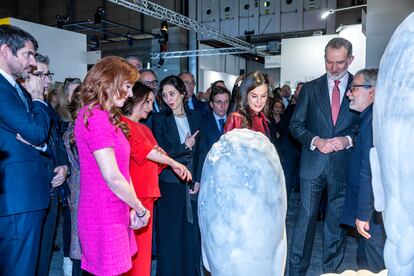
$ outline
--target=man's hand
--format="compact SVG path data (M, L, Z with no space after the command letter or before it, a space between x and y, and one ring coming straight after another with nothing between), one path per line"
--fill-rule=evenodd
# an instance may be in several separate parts
M68 170L68 166L64 165L62 166L58 166L54 169L55 175L52 180L51 183L53 188L55 188L61 185L62 185L66 178Z
M189 194L197 194L199 192L200 188L200 183L198 182L194 182L194 184L193 189L189 189Z
M314 144L318 150L322 153L327 154L332 152L336 150L335 149L331 142L327 139L323 139L318 137L314 140Z
M41 78L40 77L29 74L29 78L25 80L25 87L26 89L30 94L33 100L37 99L43 101L44 99L43 92L44 94L44 84Z
M355 223L358 233L362 236L367 239L370 239L371 237L371 235L366 231L369 231L369 221L362 221L358 219L356 219Z
M336 138L328 139L328 140L330 144L331 144L335 151L340 151L346 149L350 144L349 145L349 140L345 137L334 137Z

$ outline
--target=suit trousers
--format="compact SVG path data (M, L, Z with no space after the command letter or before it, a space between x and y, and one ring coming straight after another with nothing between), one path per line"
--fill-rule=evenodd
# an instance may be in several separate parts
M378 223L374 223L372 218L369 224L370 228L369 232L371 236L370 240L363 237L359 237L358 242L357 257L357 261L359 269L365 269L370 271L374 273L377 273L384 269L385 269L384 256L384 248L386 237L385 230L382 222Z
M27 276L31 276L35 275L40 243L42 227L42 223L44 215L44 210L38 210L29 212L5 216L0 217L0 275L17 276L23 275Z
M291 248L289 258L289 275L294 276L306 274L309 264L315 235L318 211L321 198L324 189L326 186L328 198L326 216L324 223L323 237L324 239L322 264L324 273L337 272L338 269L344 257L346 232L340 225L340 221L344 202L346 182L336 179L334 174L325 170L318 178L311 180L301 179L300 194L300 207L291 242Z
M40 248L37 270L36 275L40 276L49 275L49 271L52 254L53 244L54 246L55 235L57 224L58 215L59 199L57 195L55 196L51 196L49 206L46 210L46 215L43 222L43 227Z
M201 267L201 240L198 225L197 202L191 200L191 206L193 213L193 223L187 222L186 201L186 187L179 183L173 183L160 181L161 198L157 201L156 212L157 210L156 221L157 271L156 276L191 276L200 275Z

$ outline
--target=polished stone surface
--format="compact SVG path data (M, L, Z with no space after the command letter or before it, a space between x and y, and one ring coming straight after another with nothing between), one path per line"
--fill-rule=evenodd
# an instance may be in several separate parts
M199 222L202 240L204 262L214 276L270 275L279 276L284 274L286 255L286 243L285 223L287 204L284 176L278 155L273 145L266 136L261 133L245 129L236 129L224 134L212 148L207 156L204 164L198 203Z

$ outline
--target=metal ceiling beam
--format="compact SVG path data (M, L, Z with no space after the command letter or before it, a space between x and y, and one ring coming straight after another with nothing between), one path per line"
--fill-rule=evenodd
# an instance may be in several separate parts
M111 2L139 12L158 19L161 20L165 20L180 27L205 35L234 47L242 49L249 53L261 56L267 56L267 54L261 51L256 50L254 45L242 40L222 32L209 26L201 24L194 20L154 3L144 0L107 0Z
M166 59L175 58L189 57L200 56L223 55L232 54L239 54L248 53L248 51L242 48L232 47L228 47L230 48L222 48L202 49L198 50L178 51L167 52L157 53L153 53L151 57L151 59L157 59L162 58Z

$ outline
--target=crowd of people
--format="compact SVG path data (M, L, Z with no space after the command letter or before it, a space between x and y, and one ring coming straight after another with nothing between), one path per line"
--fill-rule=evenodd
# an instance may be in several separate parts
M157 255L157 275L202 275L201 244L197 213L197 199L204 161L211 147L224 134L236 128L245 128L259 132L268 137L278 151L285 176L287 196L294 192L300 192L300 206L287 258L289 275L305 275L309 266L318 213L325 208L323 260L323 272L338 272L344 256L346 233L352 233L358 237L358 266L376 272L384 269L383 252L385 233L380 214L374 211L368 150L372 147L372 105L374 101L377 69L363 69L352 76L347 70L353 59L351 43L344 38L333 38L326 46L324 55L326 74L308 83L298 82L293 94L289 85L273 89L266 74L256 71L238 77L230 93L223 80L216 80L205 92L195 93L195 76L187 70L159 81L154 70L142 68L142 61L137 57L105 57L90 69L82 82L77 78L67 78L55 89L51 89L52 75L47 56L36 53L38 45L34 37L17 27L0 25L0 233L0 275L48 275L58 218L59 205L64 214L64 275L150 275L152 255Z

